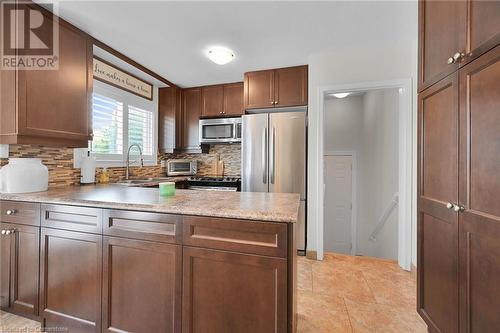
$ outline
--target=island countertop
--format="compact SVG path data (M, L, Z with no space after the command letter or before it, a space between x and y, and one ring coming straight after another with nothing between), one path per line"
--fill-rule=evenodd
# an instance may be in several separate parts
M111 185L97 185L75 186L59 189L53 189L43 192L16 194L0 193L0 200L7 200L81 206L175 214L230 218L252 220L297 223L300 199L299 194L279 193L235 192L183 190L177 189L174 197L160 197L158 188L145 188L131 187L109 184Z

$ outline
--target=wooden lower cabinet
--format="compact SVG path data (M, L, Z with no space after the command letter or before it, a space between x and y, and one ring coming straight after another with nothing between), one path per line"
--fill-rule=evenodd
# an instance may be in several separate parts
M183 254L183 318L182 333L196 332L239 333L247 333L287 332L287 259L276 258L191 247L184 247Z
M177 245L104 236L103 256L103 304L102 313L103 323L102 332L181 332L181 301L182 245Z
M37 319L38 313L39 298L38 287L39 259L39 240L40 228L38 227L18 224L0 223L0 229L9 232L9 234L1 234L0 239L0 301L1 309L34 319Z
M41 228L41 260L40 283L41 291L40 314L43 320L42 325L48 328L64 328L73 333L78 332L101 332L101 289L102 267L102 236L92 234L46 228Z

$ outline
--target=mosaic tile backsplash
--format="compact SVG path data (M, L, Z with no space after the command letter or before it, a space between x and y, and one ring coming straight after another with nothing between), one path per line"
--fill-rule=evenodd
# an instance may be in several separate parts
M241 147L238 143L233 145L211 145L207 154L162 154L158 156L158 166L130 167L131 178L135 178L156 177L165 176L165 168L160 165L160 161L181 158L194 159L198 160L198 175L215 175L214 162L218 159L224 162L224 175L231 176L240 176L241 152ZM42 159L42 163L49 169L49 188L56 188L71 185L78 185L80 180L80 169L73 169L73 148L58 148L30 145L9 145L9 157L34 157ZM108 169L110 176L110 182L118 181L125 178L125 167L113 167ZM8 159L0 159L0 166L7 164ZM102 168L96 168L96 180L98 178Z

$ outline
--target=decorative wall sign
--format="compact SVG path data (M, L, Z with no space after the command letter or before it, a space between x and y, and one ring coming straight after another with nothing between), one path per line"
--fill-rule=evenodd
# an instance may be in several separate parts
M133 75L118 68L114 65L104 60L94 56L93 63L93 77L98 80L124 90L149 100L153 100L153 86L149 83L142 80Z

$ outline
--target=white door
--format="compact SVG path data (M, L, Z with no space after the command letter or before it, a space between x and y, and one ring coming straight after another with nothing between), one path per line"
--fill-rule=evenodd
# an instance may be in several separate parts
M324 251L338 253L351 254L352 242L352 160L352 156L333 156L329 155L324 157L325 164L324 169L325 196L324 205Z

